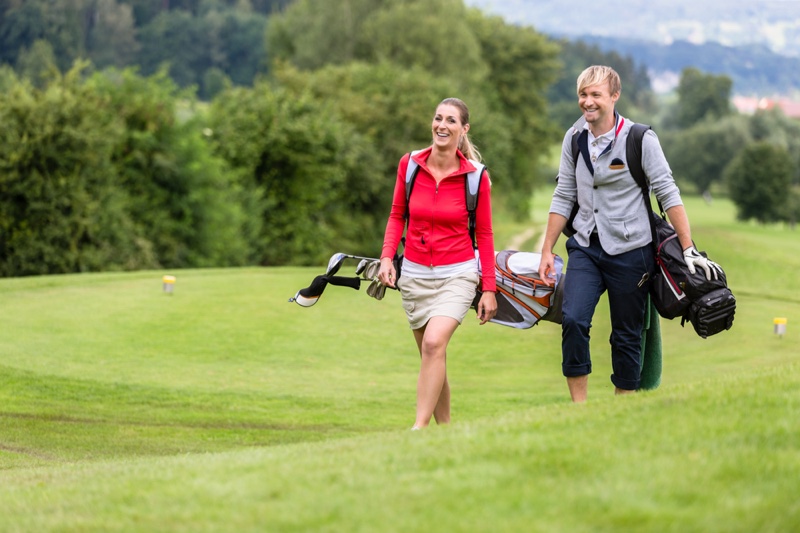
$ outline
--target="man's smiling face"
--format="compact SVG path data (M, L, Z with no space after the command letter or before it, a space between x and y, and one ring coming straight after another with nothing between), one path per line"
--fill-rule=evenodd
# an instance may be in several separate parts
M582 89L579 94L579 106L587 123L589 124L594 134L601 134L613 128L614 122L614 110L615 104L619 97L619 93L611 94L608 81L601 84L589 86Z

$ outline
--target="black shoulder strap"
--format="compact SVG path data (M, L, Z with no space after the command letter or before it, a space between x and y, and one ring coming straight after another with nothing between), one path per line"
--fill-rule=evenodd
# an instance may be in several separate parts
M579 150L578 142L578 138L581 132L580 129L573 134L571 141L572 152L573 158L573 164L577 165Z
M626 154L628 167L631 174L642 190L645 197L645 203L652 209L652 205L650 200L649 181L643 168L642 161L642 148L643 138L646 132L651 129L651 126L644 124L634 124L628 136L626 146ZM664 217L664 210L660 202L657 200L660 214Z
M642 164L642 148L643 138L646 132L652 128L649 125L636 123L632 126L627 138L626 147L626 157L629 171L642 190L643 199L648 212L648 216L651 228L652 240L653 245L657 246L657 240L654 216L658 216L653 213L648 180ZM657 201L661 217L665 218L665 213L660 201Z
M594 169L593 164L589 150L588 139L589 131L585 129L577 136L577 142L580 153L582 156L585 164L587 168L590 172L593 177L594 175ZM576 172L577 175L577 169Z
M587 168L593 176L594 172L588 147L588 130L582 129L574 133L571 140L572 148L573 162L576 167L579 155L582 155Z
M642 145L644 134L652 128L648 125L635 123L631 128L626 141L626 155L628 167L631 174L638 185L643 189L649 189L646 176L642 164Z

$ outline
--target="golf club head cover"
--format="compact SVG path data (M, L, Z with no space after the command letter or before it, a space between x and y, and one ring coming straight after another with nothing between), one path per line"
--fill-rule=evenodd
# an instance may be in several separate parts
M350 287L356 290L360 290L360 278L356 277L348 277L319 275L315 277L310 286L299 291L294 297L289 299L289 302L295 302L304 307L311 307L317 302L328 284L338 286Z
M308 287L300 290L294 297L289 299L289 302L295 302L304 307L312 307L318 300L328 283L326 276L322 275L318 275Z

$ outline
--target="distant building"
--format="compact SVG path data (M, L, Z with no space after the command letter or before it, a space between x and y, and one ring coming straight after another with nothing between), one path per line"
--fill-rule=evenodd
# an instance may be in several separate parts
M740 113L747 114L752 114L759 110L768 110L776 108L781 109L786 116L795 119L800 119L800 102L784 98L773 99L769 98L761 98L738 96L734 96L732 100L735 107Z

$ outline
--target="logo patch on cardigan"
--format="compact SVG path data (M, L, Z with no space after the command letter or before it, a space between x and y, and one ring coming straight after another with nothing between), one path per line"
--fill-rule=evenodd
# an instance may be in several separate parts
M609 166L609 169L614 170L621 170L625 168L625 164L622 160L618 158L614 158Z

